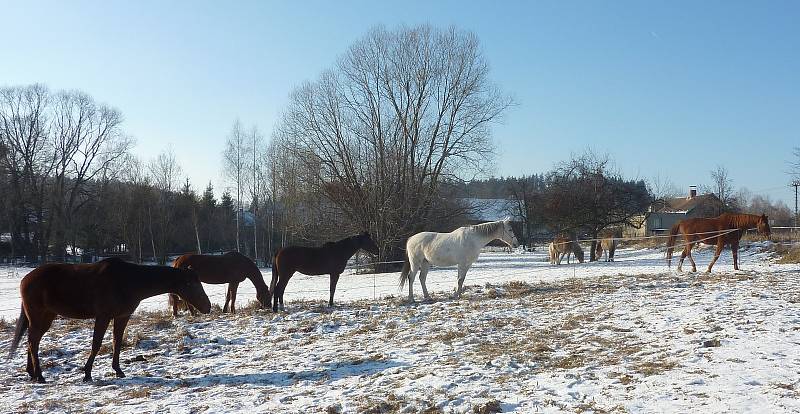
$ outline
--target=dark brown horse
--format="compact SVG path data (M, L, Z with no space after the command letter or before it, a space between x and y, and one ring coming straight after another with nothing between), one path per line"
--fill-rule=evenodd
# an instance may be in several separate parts
M672 226L667 242L667 254L668 266L670 266L676 237L680 232L686 244L678 265L678 271L681 271L684 259L688 256L692 266L692 272L696 272L696 265L691 255L691 250L697 242L716 246L715 254L705 273L709 273L719 257L725 245L730 245L733 257L735 271L739 270L738 263L738 250L740 239L748 229L756 228L761 236L770 237L770 229L767 215L737 214L726 213L714 218L696 218L683 220Z
M230 312L235 314L235 303L239 283L248 278L256 288L256 298L263 307L269 307L270 301L270 290L266 285L262 275L256 264L252 260L238 252L230 252L223 255L211 255L187 254L179 257L173 262L173 267L180 268L190 268L197 272L201 282L211 284L220 284L229 283L223 308L223 312L227 312L230 304ZM173 315L177 317L178 309L181 303L180 298L175 295L170 295L169 300L173 310ZM192 308L188 307L191 312L195 313Z
M347 262L360 248L376 256L380 251L368 232L362 233L336 242L329 242L320 247L306 247L290 246L279 250L273 259L272 278L270 287L273 294L273 311L277 312L279 304L282 311L284 304L283 297L287 283L294 273L298 271L307 275L315 275L330 274L330 291L329 306L333 307L333 299L339 277L345 268Z
M28 330L28 353L26 370L32 379L44 383L38 354L39 342L57 315L68 318L81 319L95 318L94 331L91 353L84 367L84 381L91 381L92 366L110 321L114 320L113 333L113 352L112 367L119 378L125 377L118 363L124 331L131 315L143 299L165 293L177 293L205 314L210 312L210 302L195 272L164 266L143 266L125 262L115 257L92 264L46 264L35 269L25 276L20 283L22 310L17 323L9 358L14 354L23 334Z

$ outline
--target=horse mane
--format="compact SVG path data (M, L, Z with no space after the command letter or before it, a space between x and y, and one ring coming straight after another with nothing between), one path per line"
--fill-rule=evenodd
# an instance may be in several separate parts
M761 218L761 216L750 214L740 214L724 213L718 217L723 220L731 228L748 228L756 226Z
M321 246L324 248L331 248L337 246L354 239L358 237L358 235L354 235L352 236L346 237L337 241L332 241L326 242Z
M488 222L470 226L471 230L485 236L491 236L495 234L498 230L504 226L504 221L496 221L494 222Z

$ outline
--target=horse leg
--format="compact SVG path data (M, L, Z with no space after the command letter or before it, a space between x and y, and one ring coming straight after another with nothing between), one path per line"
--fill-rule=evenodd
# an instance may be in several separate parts
M49 329L56 315L53 313L48 312L35 318L29 320L28 341L28 347L29 349L28 358L30 362L31 370L27 372L31 375L31 379L40 383L45 383L41 368L38 352L41 339L46 331Z
M273 292L273 312L278 312L278 310L284 311L284 295L285 289L288 283L289 278L293 275L294 271L284 276L284 274L279 274L279 279L275 287L275 292Z
M110 322L110 318L98 316L95 321L92 347L90 355L84 367L85 376L83 381L86 382L92 381L91 372L94 360L101 347L102 341L108 326Z
M223 308L223 313L227 313L229 308L231 284L229 282L227 289L226 288L226 293L225 300Z
M469 265L459 264L458 267L458 284L457 289L455 293L455 299L459 299L461 294L463 290L463 284L465 280L467 270L469 269Z
M178 316L179 300L179 296L171 293L167 296L169 297L169 302L172 308L172 312L174 318Z
M236 313L235 308L235 304L238 288L238 282L232 282L230 283L229 284L228 290L228 294L230 297L230 308L231 314L235 314Z
M710 273L713 266L718 259L723 249L724 245L721 241L719 242L718 242L716 247L714 256L708 266L706 273Z
M123 343L123 338L125 329L131 315L129 315L114 318L113 327L113 351L112 366L118 378L124 378L125 376L120 367L119 360L121 350Z
M692 265L692 272L696 272L696 264L693 258L692 254L692 250L694 246L694 243L691 243L686 247L687 251L687 255Z
M409 291L408 299L409 303L413 303L414 301L413 290L413 281L419 270L413 263L408 274L408 278L407 283L408 283Z
M422 288L423 294L425 300L431 300L426 286L426 279L428 272L430 268L430 263L426 261L422 265L420 270L419 277L420 283Z
M731 249L733 258L734 266L734 270L739 270L738 263L738 251L739 243L738 241L731 243Z
M330 288L329 307L333 307L334 301L333 303L334 295L337 286L340 275L338 274L332 274L334 273L330 274Z

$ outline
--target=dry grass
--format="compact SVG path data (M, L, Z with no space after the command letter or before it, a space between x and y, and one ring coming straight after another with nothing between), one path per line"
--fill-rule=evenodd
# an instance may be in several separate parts
M635 371L640 373L646 376L657 375L673 369L679 365L676 362L667 360L662 360L660 361L651 361L641 362L637 364L632 367Z
M790 248L786 246L780 245L776 245L775 248L776 251L780 256L776 263L787 264L800 263L800 246L793 246Z
M478 414L487 414L498 413L502 412L501 402L495 399L493 399L481 404L479 404L473 407L473 413Z

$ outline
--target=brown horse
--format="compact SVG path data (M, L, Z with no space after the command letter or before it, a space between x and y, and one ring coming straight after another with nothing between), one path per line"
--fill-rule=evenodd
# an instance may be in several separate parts
M380 250L367 231L360 234L339 241L326 243L321 247L308 247L290 246L279 250L273 259L272 278L270 288L273 293L273 311L277 312L280 303L280 310L284 310L284 302L283 297L287 283L294 273L298 271L307 275L315 275L330 274L330 291L329 306L333 307L333 299L339 277L345 268L347 262L360 248L373 255L377 255Z
M235 314L235 303L239 283L247 279L251 280L257 291L256 298L263 307L269 307L271 294L258 267L252 260L238 252L230 252L223 255L211 255L189 254L183 255L174 260L173 267L179 268L190 268L197 272L201 282L211 284L221 284L228 283L223 312L227 312L230 304L230 312ZM175 295L170 295L169 302L172 307L174 316L178 315L178 309L181 304L180 298ZM192 308L188 307L191 313L195 313Z
M770 237L770 229L767 215L737 214L725 213L715 218L696 218L683 220L672 226L667 242L667 254L668 266L670 266L676 237L679 233L683 235L686 245L682 253L678 266L680 272L684 258L688 256L692 266L692 272L696 272L696 265L691 255L691 250L697 242L716 246L715 254L705 273L709 273L719 257L725 245L730 245L733 257L735 271L739 270L738 263L738 250L740 239L749 228L756 228L761 236Z
M622 236L619 232L606 232L601 235L601 239L596 244L596 255L595 253L596 260L600 261L605 252L605 262L613 262L616 248L618 244L618 240L616 240Z
M567 256L567 264L570 264L570 255L573 253L580 263L584 263L584 253L578 242L563 236L556 236L553 241L549 246L550 263L560 265L565 255Z
M57 315L68 318L81 319L95 318L94 331L91 353L84 367L84 381L91 381L92 366L110 321L114 320L113 333L113 352L112 367L119 378L125 377L118 363L124 331L131 315L143 299L165 293L176 293L205 313L210 313L210 302L195 272L163 266L143 266L125 262L116 257L93 264L46 264L35 269L25 276L20 283L22 310L17 323L9 357L13 356L24 333L28 329L28 352L26 369L32 380L44 383L38 354L39 342Z

